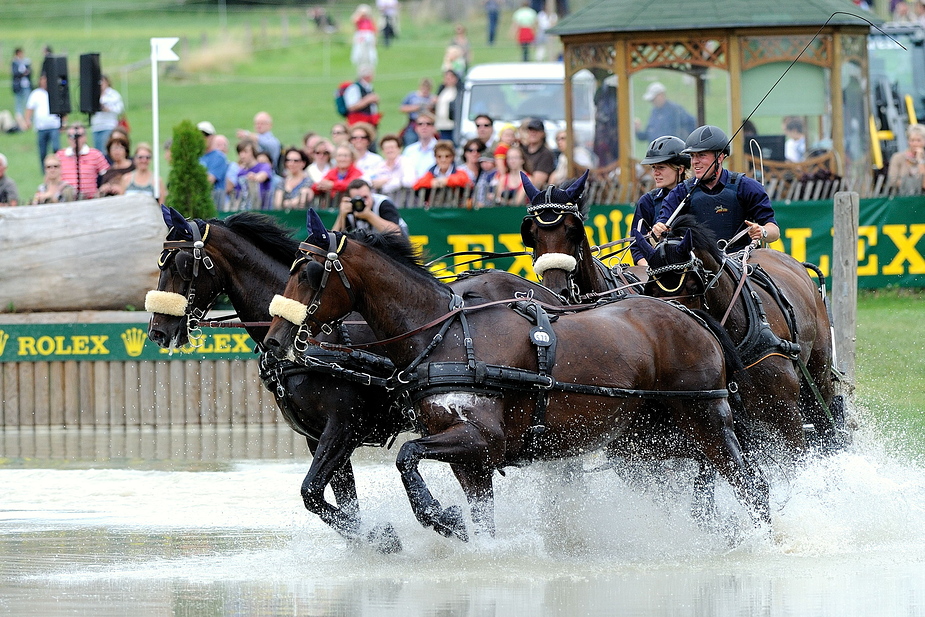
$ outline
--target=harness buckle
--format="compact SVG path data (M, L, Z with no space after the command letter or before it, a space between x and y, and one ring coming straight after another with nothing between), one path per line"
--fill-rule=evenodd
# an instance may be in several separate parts
M293 342L293 347L297 352L302 353L306 351L308 346L309 332L304 323L299 328Z

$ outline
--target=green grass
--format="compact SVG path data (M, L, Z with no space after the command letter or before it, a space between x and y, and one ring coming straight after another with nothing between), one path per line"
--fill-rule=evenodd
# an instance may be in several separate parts
M925 328L921 325L925 311L925 291L890 289L860 294L858 303L856 396L858 404L870 414L878 429L893 447L925 455L925 354Z
M274 118L274 132L285 145L300 143L305 132L311 130L328 135L332 124L341 120L334 109L333 92L339 83L355 76L349 59L352 28L348 18L356 3L327 5L342 30L330 36L318 32L301 7L228 9L224 28L215 2L199 8L183 8L176 2L92 2L92 12L82 4L39 0L29 3L17 1L0 5L0 21L4 22L6 69L13 46L22 46L35 65L40 59L42 45L50 42L55 52L68 54L74 109L70 119L88 119L78 109L79 56L83 53L100 52L102 68L126 100L133 142L152 141L152 106L149 38L181 36L175 49L182 61L160 63L159 93L160 143L169 138L173 127L184 119L210 121L235 144L235 129L251 129L254 113L266 109ZM401 101L426 75L439 85L441 61L455 25L423 11L412 15L404 5L400 36L389 49L380 44L375 88L382 98L383 121L380 130L389 133L403 128L407 118L397 110ZM10 160L9 172L28 201L40 181L34 131L20 134L0 136L0 149ZM459 19L468 27L475 63L519 60L519 49L508 36L509 14L502 21L498 43L492 48L485 43L485 18L478 9L470 17ZM5 95L0 95L0 109L13 107L7 72ZM283 35L283 20L288 20L288 36ZM166 177L166 168L162 161L162 175Z

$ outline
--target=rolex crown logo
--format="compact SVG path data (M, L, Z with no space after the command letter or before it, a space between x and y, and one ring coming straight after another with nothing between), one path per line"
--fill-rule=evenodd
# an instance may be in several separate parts
M6 343L9 339L9 334L2 330L0 330L0 356L2 356L4 352Z
M130 328L122 333L121 337L125 346L127 354L131 357L139 357L143 351L145 342L147 338L145 331L139 328Z

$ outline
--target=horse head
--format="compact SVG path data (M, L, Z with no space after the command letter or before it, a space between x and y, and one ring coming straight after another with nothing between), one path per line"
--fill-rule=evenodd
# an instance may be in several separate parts
M685 215L678 218L668 233L653 248L639 231L633 230L636 246L640 248L648 263L647 272L649 278L645 288L645 294L657 297L672 297L694 308L702 308L707 282L719 258L715 237L709 229L697 222L693 215Z
M530 202L521 227L521 234L524 245L534 250L534 271L543 284L564 297L577 301L578 291L575 282L575 274L582 261L590 261L590 249L583 223L588 214L588 207L581 198L583 189L588 176L587 170L580 178L562 187L551 185L541 191L532 184L527 175L521 172L525 192Z
M176 209L161 206L168 231L158 263L160 271L157 289L148 292L145 299L145 310L152 313L148 333L149 338L162 348L183 346L190 342L190 333L196 331L198 322L203 318L224 289L215 272L214 262L205 248L210 236L210 225L200 220L187 221Z
M283 294L274 296L269 308L273 320L264 342L268 349L278 354L293 348L297 351L320 331L331 332L330 325L340 320L354 309L355 299L345 266L340 257L348 245L346 235L328 231L314 209L308 209L306 223L308 237L299 247L300 256L292 264L290 275Z

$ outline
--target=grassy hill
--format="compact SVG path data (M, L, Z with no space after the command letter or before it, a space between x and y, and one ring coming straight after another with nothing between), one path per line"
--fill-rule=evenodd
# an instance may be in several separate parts
M172 127L183 119L210 121L235 144L235 129L251 129L254 113L266 109L274 118L274 132L284 144L297 144L309 129L327 135L332 124L340 119L333 106L333 92L339 83L355 75L349 60L352 27L348 18L356 3L326 4L340 31L329 35L318 31L304 7L230 7L223 13L216 2L191 6L180 2L104 1L88 3L13 0L0 6L0 17L6 34L0 52L4 59L5 90L0 95L0 109L13 109L9 78L9 60L15 47L23 47L38 71L43 44L50 44L54 52L68 55L74 118L88 120L78 109L79 56L84 53L100 53L102 68L125 99L134 143L152 140L152 115L150 37L182 37L174 49L182 60L160 63L159 91L160 143L170 137ZM508 34L510 13L504 14L498 41L494 47L487 46L484 14L476 8L452 21L443 20L426 2L402 3L399 38L388 49L379 44L379 62L375 86L382 99L383 131L398 131L407 120L398 110L401 99L426 75L439 84L441 62L456 22L467 25L475 63L519 60L519 49ZM10 159L9 173L27 201L41 180L34 131L21 134L0 134L0 151Z

